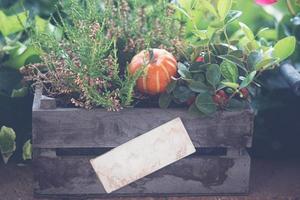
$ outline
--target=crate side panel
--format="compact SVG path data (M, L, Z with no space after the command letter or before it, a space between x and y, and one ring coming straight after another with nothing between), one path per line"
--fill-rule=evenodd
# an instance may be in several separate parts
M181 118L192 140L195 147L226 147L241 148L251 146L252 137L253 113L248 110L233 112L220 112L211 117L203 117L201 118L189 115L185 110L175 109L161 110L163 109L125 109L120 112L108 112L99 109L88 111L81 109L57 109L53 110L41 110L33 112L34 146L41 148L56 148L99 147L116 147L177 117Z
M181 160L131 184L111 194L106 194L101 183L92 169L88 157L53 157L52 154L44 154L34 159L36 184L35 194L42 196L77 196L84 195L108 197L127 196L153 196L176 195L193 195L216 194L244 194L248 192L249 185L250 161L248 154L236 157L189 157Z

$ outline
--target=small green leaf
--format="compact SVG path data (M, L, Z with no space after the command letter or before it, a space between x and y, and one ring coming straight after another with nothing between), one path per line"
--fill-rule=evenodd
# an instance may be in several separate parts
M260 30L257 34L258 37L263 38L269 40L274 40L276 41L278 37L278 33L276 29L264 28Z
M173 80L172 79L171 83L169 83L166 89L166 92L169 94L174 91L175 87L176 89L177 81Z
M218 14L215 8L209 1L205 0L201 0L201 5L214 15L217 17L218 17Z
M278 59L272 58L267 58L263 60L262 60L255 65L256 72L257 71L261 71L265 70L274 65L278 63Z
M247 65L249 69L255 69L255 67L262 59L263 58L262 53L255 51L254 51L250 53L247 59Z
M249 74L248 75L242 82L240 85L240 89L244 88L250 85L254 79L257 73L257 71L254 71Z
M194 63L193 63L189 69L190 73L194 73L205 72L206 70L210 65L210 64Z
M16 142L15 144L16 135L13 129L5 126L3 126L0 131L0 151L2 155L4 162L7 163L9 159L12 155L16 148Z
M239 18L242 14L242 12L240 11L234 10L230 10L228 14L225 19L225 24L228 24L233 22Z
M191 75L187 67L182 63L178 63L178 72L182 78L187 78L187 79L191 78Z
M206 92L210 90L210 88L201 81L197 81L191 80L193 81L189 81L188 87L194 92L199 93L201 93Z
M206 74L206 78L209 83L214 87L216 88L220 81L221 77L220 67L216 64L211 64L208 68Z
M17 98L26 96L28 93L28 88L26 87L22 87L24 88L17 89L13 89L11 96L13 98Z
M224 20L228 14L232 6L232 0L219 0L217 6L218 12L221 19L222 20Z
M186 86L182 86L184 85L176 87L174 91L173 92L174 97L180 101L181 103L182 101L182 103L187 101L193 94L193 92Z
M35 16L35 27L37 31L41 33L45 33L53 35L57 40L61 40L63 36L63 31L58 27L51 24L49 20L46 20L38 16Z
M199 110L201 112L207 115L209 115L215 113L217 110L217 108L213 100L211 95L207 93L203 93L198 95L195 102L196 106Z
M231 82L232 82L236 83L238 79L238 75L239 75L237 66L234 64L225 60L225 61L222 62L220 66L221 73L224 78Z
M290 56L292 55L295 50L296 46L296 38L294 36L290 36L280 40L281 41L278 41L274 47L274 56L280 59L279 61L282 61L286 59Z
M255 40L255 37L251 29L245 24L241 22L239 22L239 24L246 37L251 41Z
M237 65L238 67L242 69L246 72L247 72L247 69L246 69L244 64L243 61L235 56L231 55L222 55L224 56L219 56L217 57L224 59L222 60L227 60L227 61Z
M3 64L4 66L16 69L18 69L25 65L28 59L33 56L38 56L41 52L41 51L31 46L30 47L26 47L26 46L22 44L15 52L11 54L9 60Z
M235 56L235 57L239 58L243 58L244 54L242 50L235 50L230 52L229 51L229 55Z
M28 160L32 159L32 145L30 140L29 140L25 142L23 146L23 155L22 153L23 160Z
M238 83L232 82L222 82L223 85L230 88L237 90L240 86Z
M10 16L6 16L4 12L2 11L0 11L0 32L1 32L3 36L8 36L10 35L18 32L23 31L26 24L27 17L29 13L27 11Z
M190 115L201 116L203 116L204 112L203 114L197 107L195 103L194 103L189 107L188 112Z
M172 100L171 95L167 93L164 93L160 95L159 100L159 104L160 108L166 109L167 108L168 108Z

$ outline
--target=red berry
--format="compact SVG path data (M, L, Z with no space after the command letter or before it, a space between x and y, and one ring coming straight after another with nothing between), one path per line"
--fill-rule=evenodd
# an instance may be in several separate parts
M196 98L194 95L193 97L189 98L186 102L187 105L189 106L193 104L195 102Z
M204 57L202 56L200 56L196 58L196 62L204 62Z
M249 90L247 88L242 88L240 91L241 96L242 94L242 98L247 99L249 96Z
M227 94L226 95L225 91L221 90L219 91L213 96L213 100L217 105L222 106L226 105L226 102L227 104L229 98Z

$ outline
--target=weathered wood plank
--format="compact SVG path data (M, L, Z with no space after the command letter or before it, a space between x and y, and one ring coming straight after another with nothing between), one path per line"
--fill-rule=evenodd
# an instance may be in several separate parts
M181 118L192 140L195 147L232 147L237 148L250 147L252 142L252 134L254 114L251 110L246 110L231 112L218 112L212 117L197 117L191 115L183 109L167 109L167 110L152 108L154 109L125 109L119 112L108 112L102 109L87 110L81 109L65 109L43 110L33 111L33 143L35 147L54 148L103 147L116 147L166 122L178 117Z
M168 195L178 196L182 195L225 194L244 194L248 192L249 181L250 159L249 155L245 151L242 156L218 156L189 157L181 160L152 174L108 195L105 191L102 185L98 179L89 162L90 157L55 157L55 150L42 150L42 152L35 150L36 154L34 164L34 169L36 183L35 194L39 196L45 196L49 195L53 196L74 196L81 195L109 197L126 196L161 196Z

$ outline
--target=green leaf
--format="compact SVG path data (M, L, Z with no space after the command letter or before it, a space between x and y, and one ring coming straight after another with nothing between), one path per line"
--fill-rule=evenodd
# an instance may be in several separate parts
M227 61L237 65L239 67L245 71L247 71L247 69L246 69L244 64L243 61L235 56L231 55L224 55L222 56L218 56L218 57L223 59Z
M286 59L290 56L292 55L295 50L296 46L296 38L294 36L290 36L280 40L281 41L278 41L274 47L274 56L280 59L279 61L282 61Z
M277 40L278 36L278 33L276 29L264 28L260 30L257 34L258 37L263 38L269 40Z
M56 26L52 25L49 20L46 20L38 16L35 16L35 27L38 32L45 33L49 34L50 32L57 40L61 40L63 33L61 29Z
M251 52L248 57L247 60L247 62L248 68L252 69L256 69L255 67L257 64L258 63L263 59L262 53L255 51L253 52Z
M168 108L172 100L171 95L167 93L164 93L160 95L159 100L159 104L160 108L166 109L167 108Z
M228 14L225 19L225 24L228 24L233 22L238 19L238 18L242 16L242 12L240 11L234 10L230 10Z
M221 19L222 20L224 20L228 14L232 6L232 0L219 0L217 6L218 12Z
M225 81L221 83L223 84L223 85L230 88L237 90L240 86L238 83L232 82L227 82Z
M243 58L244 54L242 50L235 50L230 52L229 51L229 55L235 56L235 57L239 58Z
M172 79L171 83L169 83L166 89L166 92L169 94L173 92L176 87L177 83L177 81L173 80Z
M173 92L174 97L179 100L179 101L183 103L184 102L186 102L192 95L193 97L193 93L188 87L184 86L178 86L178 88L177 86Z
M210 64L194 63L193 63L189 69L190 73L194 73L205 72L210 65Z
M201 3L200 4L210 12L217 17L218 17L218 14L215 8L209 1L205 0L201 0Z
M26 24L28 13L27 11L10 16L6 16L4 12L0 10L0 31L4 37L18 32L23 31Z
M244 88L250 85L254 79L257 73L257 71L254 71L249 74L248 75L242 82L240 85L240 89Z
M178 63L178 72L182 78L187 78L187 79L191 78L191 75L187 67L182 63Z
M238 79L238 75L239 75L237 66L234 64L225 60L225 61L222 62L220 66L221 73L224 78L231 82L232 82L236 83Z
M211 64L208 68L206 74L206 78L209 83L214 87L216 88L220 81L221 77L220 67L216 64Z
M200 93L207 92L211 89L201 81L195 81L193 80L188 82L188 86L193 92Z
M278 63L278 59L272 58L267 58L263 60L262 60L255 65L256 72L257 71L261 71L265 70L274 65Z
M202 113L197 107L195 103L194 103L189 107L188 112L190 115L201 116L205 113Z
M7 163L9 159L12 155L16 148L16 142L15 144L16 135L13 129L5 126L3 126L0 131L0 149L4 162Z
M29 64L27 62L27 60L33 56L37 56L40 55L41 51L31 46L32 47L26 47L26 46L22 44L16 51L11 54L9 60L3 64L4 66L16 69L18 69L25 65L25 64Z
M207 93L203 93L198 95L195 101L196 107L203 113L207 115L215 113L217 110L217 108L213 100L211 95Z
M23 146L23 155L22 153L23 160L28 160L32 159L32 145L30 140L29 140L25 142Z
M251 29L245 24L241 22L239 22L239 24L246 37L251 41L255 40L255 37Z
M17 98L26 96L28 93L28 88L26 87L22 87L24 88L17 89L13 89L11 96L13 98Z

